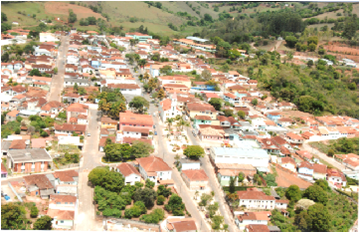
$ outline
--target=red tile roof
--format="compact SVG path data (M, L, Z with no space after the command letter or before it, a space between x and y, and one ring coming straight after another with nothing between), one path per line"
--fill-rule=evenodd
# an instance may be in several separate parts
M123 163L117 166L117 167L120 171L123 176L126 177L132 174L135 174L140 176L140 174L135 167L127 163Z
M183 170L182 172L186 177L190 179L190 181L207 181L209 179L204 170L202 169L198 169L200 170Z
M77 199L75 196L69 195L50 195L50 200L54 201L55 202L73 202L75 205L75 203Z
M78 177L79 175L77 174L79 173L74 170L69 170L65 171L57 171L53 173L54 177L58 179L63 182L69 182L74 181L73 177Z
M143 125L153 125L153 119L151 115L137 114L133 113L129 111L123 112L125 113L120 112L119 116L120 122L120 124L127 123L125 124Z
M53 186L47 177L43 174L38 174L40 175L35 175L25 176L23 177L27 185L36 185L40 190L43 189L49 189L54 188Z
M26 145L25 141L27 140L23 140L19 139L21 140L13 140L10 145L9 148L10 149L26 149Z
M49 209L47 213L47 215L48 215L53 218L56 217L58 221L59 220L74 220L75 212L73 211L65 210L61 210Z
M248 229L248 232L270 232L270 231L267 225L259 224L250 224L245 227Z
M243 199L258 200L274 200L276 199L272 196L268 196L264 193L260 191L237 191L237 193L239 197L239 199Z
M171 167L162 160L161 158L153 156L148 156L150 157L141 158L137 158L136 160L143 169L147 172L168 171L172 171Z

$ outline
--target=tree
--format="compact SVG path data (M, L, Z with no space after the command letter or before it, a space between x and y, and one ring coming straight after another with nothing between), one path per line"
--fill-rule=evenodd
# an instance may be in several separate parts
M329 149L327 154L329 157L333 157L335 153L334 150L330 149Z
M207 70L203 70L201 74L201 77L206 81L207 81L211 80L212 76L210 71L206 69Z
M216 212L219 208L219 204L218 202L214 202L214 204L210 204L207 208L207 210L209 214L210 218L213 218Z
M142 201L148 209L152 208L154 206L154 202L155 202L157 196L156 192L152 189L148 188L145 187L144 189L140 189L136 190L133 197L134 199L134 201Z
M68 21L69 23L73 23L77 20L77 16L70 8L69 13Z
M329 213L327 209L324 205L317 203L317 204L310 206L308 210L307 209L308 219L307 226L311 231L320 232L326 232L331 231L331 221L332 217Z
M91 183L95 186L99 186L103 188L112 192L120 192L121 190L124 186L124 178L120 173L113 171L109 171L109 167L96 167L89 173L88 178Z
M239 118L244 120L246 116L245 112L241 110L237 112L237 114L239 117Z
M199 202L199 206L207 206L212 199L213 197L211 195L204 193L203 193L201 197L201 201Z
M1 23L1 32L4 32L10 30L12 27L12 25L7 23Z
M316 185L320 187L325 191L327 192L331 192L332 191L327 181L322 179L318 179L318 181L317 179L314 185Z
M312 43L308 46L310 52L311 51L315 51L316 49L316 44Z
M6 22L4 21L8 21L7 16L5 13L1 12L1 23Z
M163 196L167 198L168 197L172 194L171 189L172 188L167 188L167 185L163 186L165 185L159 185L157 191L157 195L159 196Z
M226 117L233 116L233 110L231 109L226 109L223 111Z
M252 105L256 106L258 103L258 101L255 97L251 102Z
M314 201L317 202L322 203L320 204L326 205L327 201L328 201L328 197L326 192L318 185L313 185L309 187L305 190L305 191L303 195L304 197Z
M38 212L39 212L38 208L36 206L32 206L31 209L30 213L30 217L35 218L38 216Z
M189 145L191 146L186 146L188 147L184 150L183 154L189 158L190 159L197 160L201 157L204 157L205 152L203 148L201 146L195 145Z
M204 14L204 20L210 22L210 23L213 22L212 16L209 14Z
M161 195L157 197L157 205L163 205L166 199L164 196Z
M153 189L155 185L155 182L151 181L150 179L146 179L145 186L147 188Z
M217 231L220 230L220 226L223 222L224 221L224 217L222 216L216 215L218 216L214 216L212 219L212 223L211 226L213 230Z
M47 215L46 215L42 216L43 217L37 219L35 223L33 225L33 230L51 230L52 228L52 218Z
M154 148L148 143L140 141L134 141L132 145L132 155L136 158L148 157L150 154L154 152Z
M145 106L147 108L149 107L149 103L144 97L140 96L135 96L131 102L130 101L129 105L131 108L135 108L138 113L143 113L144 111Z
M294 48L296 44L298 41L298 39L296 37L292 36L287 36L285 39L285 40L287 44L290 48Z
M174 194L176 193L172 194L169 200L168 204L165 205L165 209L169 212L170 212L175 216L184 216L185 205L184 204L182 201L182 198L177 195L178 194Z
M174 118L167 118L166 121L166 123L168 127L168 131L171 131L171 127L173 122L174 122Z
M141 59L138 61L138 65L143 68L144 68L145 64L146 66L147 61L145 59Z
M214 110L220 111L220 110L222 106L222 100L219 98L211 98L209 102L209 104L210 104L216 109Z
M307 63L307 65L310 69L314 64L313 60L309 60Z
M245 179L245 174L242 172L240 172L238 176L238 182L242 183L241 182Z
M294 223L299 229L300 230L304 232L306 232L308 231L308 227L307 222L311 221L310 220L309 217L307 213L307 211L303 211L301 212L295 216L294 221Z
M229 188L229 192L231 193L235 193L236 189L235 188L235 183L237 178L236 176L234 177L230 176Z
M316 36L310 36L312 37L308 37L307 42L309 46L312 44L313 44L317 45L318 43L318 37Z
M291 201L296 202L302 198L301 192L298 186L296 185L291 185L286 191L285 195L287 199Z
M164 98L165 98L165 93L163 89L162 88L158 91L157 96L157 98L161 100Z
M4 205L1 205L1 229L4 230L25 230L25 222L27 221L19 205L14 203L8 203Z
M32 69L29 74L29 76L41 76L41 74L39 70L37 69Z

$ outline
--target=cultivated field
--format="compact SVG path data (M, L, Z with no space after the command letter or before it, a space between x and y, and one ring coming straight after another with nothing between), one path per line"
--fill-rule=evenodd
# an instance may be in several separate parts
M77 15L77 19L79 22L81 18L94 17L97 19L100 18L105 19L105 18L101 16L101 14L93 12L92 10L86 7L80 6L74 4L70 4L65 2L47 2L44 4L45 8L45 13L50 15L59 14L57 15L62 15L68 17L70 8Z

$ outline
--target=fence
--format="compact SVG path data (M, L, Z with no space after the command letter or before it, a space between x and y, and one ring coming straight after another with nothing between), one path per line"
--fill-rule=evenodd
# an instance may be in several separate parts
M104 217L105 227L104 225L105 230L109 230L107 228L108 221L110 221L113 223L118 224L120 225L121 223L124 227L129 226L148 231L152 231L161 232L159 224L146 223L144 222L134 220L115 218L111 217L111 218ZM130 227L129 230L130 231L131 231Z
M59 169L74 168L79 168L80 166L80 164L78 163L74 164L70 164L64 165L58 165L57 168Z
M20 202L23 202L22 198L20 196L16 191L14 188L11 184L11 182L8 182L8 185L13 192L16 196Z

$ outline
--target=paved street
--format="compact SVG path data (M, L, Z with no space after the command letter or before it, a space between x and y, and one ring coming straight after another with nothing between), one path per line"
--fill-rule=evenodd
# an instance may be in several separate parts
M309 151L311 153L316 155L323 160L330 164L336 168L340 170L344 170L346 167L332 158L312 147L307 143L309 142L305 142L303 145L303 149Z
M52 77L51 88L50 86L50 91L48 94L48 101L57 101L61 102L61 93L63 89L66 59L66 55L68 50L69 42L69 37L67 36L62 36L61 40L61 44L59 47L59 54L57 58L57 61L56 66L58 69L58 73Z

